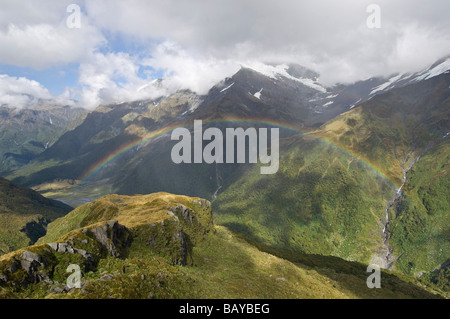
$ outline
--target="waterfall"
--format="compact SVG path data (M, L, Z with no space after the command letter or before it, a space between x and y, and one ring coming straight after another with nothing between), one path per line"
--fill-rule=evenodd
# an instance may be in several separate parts
M388 226L390 221L389 214L389 209L394 206L397 200L402 196L402 192L403 188L406 183L407 179L407 174L420 158L422 156L420 155L413 159L410 165L405 168L405 166L409 159L413 151L410 151L406 156L402 164L403 169L403 173L402 184L397 190L392 200L390 200L385 210L386 214L386 221L383 230L384 237L383 242L383 250L387 250L386 251L383 263L384 265L379 266L386 269L391 269L393 262L396 260L391 260L391 254L392 252L387 243L389 238L389 235L387 231Z

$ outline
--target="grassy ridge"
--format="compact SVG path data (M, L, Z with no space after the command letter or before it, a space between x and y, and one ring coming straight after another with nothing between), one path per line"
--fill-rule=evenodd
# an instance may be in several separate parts
M262 251L242 237L231 232L225 227L217 226L215 233L193 249L193 265L184 267L172 266L165 258L156 256L134 257L123 259L108 257L101 260L96 271L82 272L83 289L74 289L67 293L48 292L48 287L41 284L30 286L27 290L13 293L15 297L40 298L87 298L91 299L130 298L172 298L187 299L220 298L310 299L325 298L329 299L380 298L386 299L397 298L437 298L438 296L419 287L415 281L383 272L381 276L382 289L369 289L366 284L368 274L363 265L350 263L343 260L333 259L325 263L323 257L315 256L284 254L272 248L270 253ZM5 290L5 296L11 295L11 291ZM64 263L60 268L65 269Z
M369 289L366 284L368 274L365 266L340 259L320 256L294 254L257 244L221 226L211 227L211 206L204 200L162 193L142 196L126 196L110 195L81 207L51 224L48 235L40 242L53 241L57 234L65 231L69 232L55 240L59 243L68 243L75 249L84 248L96 258L95 267L82 267L82 289L63 290L63 284L69 275L65 271L69 263L84 265L86 261L77 253L63 252L52 252L46 244L35 245L0 257L0 275L19 282L21 277L27 275L20 269L12 273L8 269L28 251L39 256L45 263L37 268L35 274L47 274L50 278L33 283L11 285L0 280L0 298L16 297L21 298L195 298L436 298L439 297L419 287L415 281L402 279L386 272L382 273L382 289ZM178 231L168 227L176 215L183 225L183 231L188 235L192 261L183 267L175 263L169 254L155 254L153 243L146 240L148 234L141 232L142 226L149 225L161 229L158 225L162 224L168 239ZM101 228L110 220L119 220L134 233L131 244L119 257L102 252L89 230ZM187 216L184 208L180 211L173 210L175 215L167 214L168 206L180 207L180 203L191 210ZM126 242L121 239L110 237L116 248ZM178 250L180 247L170 245L165 248ZM103 242L105 237L95 237Z

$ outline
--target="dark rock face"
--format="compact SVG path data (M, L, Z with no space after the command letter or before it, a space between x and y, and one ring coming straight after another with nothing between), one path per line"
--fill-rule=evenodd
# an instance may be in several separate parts
M125 226L121 225L116 221L110 221L101 226L86 229L86 232L89 236L93 236L108 252L112 256L118 258L122 257L124 255L125 251L130 245L132 241L132 234Z
M187 265L190 258L190 251L191 247L188 247L188 245L185 239L184 233L181 230L174 233L173 240L178 243L179 243L179 257L176 261L175 259L175 264L178 264L183 266Z
M41 253L26 250L14 258L6 265L5 270L2 266L2 272L0 276L0 284L4 285L8 283L12 286L18 286L27 287L28 285L50 280L48 273L50 266L53 262L53 258L51 258L50 250L45 250Z
M168 257L173 265L185 266L191 262L191 253L192 247L189 243L186 237L187 237L177 217L172 214L175 218L171 219L167 219L155 224L151 223L142 226L135 230L135 235L143 240L148 248L150 250Z
M44 271L40 271L39 268L41 267L45 269L48 267L48 263L45 258L38 254L28 251L22 252L20 263L22 268L28 275L26 279L21 283L25 286L30 283L37 283L41 281L50 279Z
M183 205L179 205L175 207L169 207L170 211L174 214L188 237L190 242L195 245L203 239L205 235L213 231L214 226L211 209L211 204L208 200L200 199L195 202L198 207L195 211L190 209Z

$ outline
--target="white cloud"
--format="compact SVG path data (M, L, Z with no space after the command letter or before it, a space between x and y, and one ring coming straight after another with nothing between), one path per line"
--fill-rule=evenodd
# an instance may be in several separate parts
M62 20L66 14L66 8L68 4L73 2L73 0L42 0L38 1L20 0L2 0L0 6L1 7L0 14L0 29L3 30L7 29L10 24L13 24L21 26L27 25L46 24L55 25L62 21Z
M79 81L82 86L80 94L80 98L77 104L88 109L92 109L101 104L116 103L120 103L126 101L154 98L166 94L167 92L156 87L143 90L142 88L150 83L151 79L144 79L138 76L140 64L138 59L126 53L112 53L104 54L96 52L86 62L81 64L79 70L80 74Z
M68 27L67 20L71 13L67 11L67 6L74 1L68 0L49 0L37 1L15 0L3 0L0 5L0 63L22 67L28 67L36 69L43 69L69 63L77 63L84 59L89 53L106 42L99 28L91 24L87 16L81 12L81 27L73 29Z
M6 31L0 31L0 59L1 63L24 67L30 67L40 69L79 61L85 57L87 53L91 51L103 41L103 37L99 31L88 26L78 29L70 29L64 25L54 26L46 24L26 25L22 27L10 23Z
M55 97L44 87L39 82L22 77L11 77L2 73L0 76L0 105L5 105L9 107L24 108L34 107L40 104L41 100L46 100L56 105L72 105L73 103L65 94Z
M217 0L213 1L195 0L184 1L174 0L137 0L123 1L115 0L77 1L83 12L81 29L69 29L66 24L66 8L73 0L44 0L40 1L2 0L0 8L0 64L38 68L46 68L69 63L79 64L79 86L68 91L67 96L78 97L80 105L91 109L99 104L155 97L180 88L187 88L202 94L219 81L237 71L240 64L255 61L284 63L295 62L318 71L321 75L321 82L330 85L337 82L350 82L377 75L387 76L396 72L418 71L443 56L450 54L450 20L448 16L450 5L449 0L435 0L431 3L417 0L377 0L381 8L382 29L367 29L366 22L368 15L366 8L373 0L282 0L278 1L258 0ZM149 85L153 76L143 77L139 67L150 67L161 72L166 79L164 89ZM105 44L105 38L112 39L118 35L129 43ZM136 46L141 48L150 43L147 52L134 51Z
M166 84L171 91L179 89L189 89L200 94L206 94L210 88L225 78L232 75L238 71L240 67L238 62L234 60L223 60L217 59L211 56L207 57L196 57L184 50L178 45L170 41L166 41L156 47L152 54L152 58L146 59L142 62L143 65L158 69L164 70L164 77L166 79Z
M326 83L352 81L372 75L385 75L396 71L395 67L400 66L402 70L416 71L450 52L450 20L448 14L450 7L448 0L436 0L431 2L404 0L379 0L375 2L381 6L382 29L368 29L366 23L369 13L365 12L372 0L291 0L269 1L262 0L236 1L225 0L209 1L194 0L186 1L170 1L164 0L123 2L118 0L100 0L86 3L86 9L91 19L102 28L140 39L153 38L174 41L201 61L213 57L212 61L234 61L256 60L286 62L300 62L321 72Z
M80 65L80 72L79 81L82 86L78 105L89 109L93 109L100 104L119 103L126 101L148 99L167 95L181 89L188 89L199 94L206 94L210 88L226 77L230 76L239 70L240 66L236 62L211 59L197 59L172 42L164 42L156 47L151 58L139 58L126 53L94 53L87 62ZM149 74L147 78L139 77L139 67L149 67L155 69L158 74L162 72L164 81L161 85L152 85L155 74Z

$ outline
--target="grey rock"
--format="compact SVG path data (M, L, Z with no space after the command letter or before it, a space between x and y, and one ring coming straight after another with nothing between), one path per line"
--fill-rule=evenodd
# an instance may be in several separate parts
M57 251L60 252L66 252L68 247L68 244L66 243L60 243L59 242Z
M28 274L29 273L33 271L36 270L39 265L38 263L33 262L26 260L22 260L21 263L21 268L25 270Z
M110 255L116 257L121 257L123 250L131 245L132 237L131 233L125 226L121 225L116 221L111 221L106 223L102 226L93 227L88 229L88 233L92 234L95 238L102 246L106 248Z
M111 280L113 278L112 276L108 274L109 275L105 275L100 278L100 280L107 281Z
M179 206L169 208L175 213L175 214L181 218L183 218L184 222L187 222L191 224L192 225L194 221L193 211L187 208L186 206L182 205L177 205Z
M67 286L68 285L62 284L62 289L63 287L64 292L67 292L71 290L72 289Z
M148 242L147 245L150 247L155 247L157 243L156 242L155 238L153 237L151 237Z
M35 253L28 251L26 251L21 254L21 259L27 261L31 262L35 261L40 263L42 261L42 257L39 255Z
M19 261L15 260L11 263L11 264L9 268L8 267L8 272L13 273L14 273L19 269L21 268L21 265Z
M59 287L54 287L50 289L50 292L58 294L63 293L66 291L63 288Z
M177 217L172 211L168 211L167 213L166 211L166 215L171 216L173 216L176 222L180 222L179 221L178 215Z
M92 260L94 259L93 255L89 252L81 249L74 248L74 253L80 254L82 257L88 260Z
M38 275L36 275L36 272L39 266L43 266L45 267L47 266L47 262L38 254L28 251L26 251L21 254L20 259L21 257L20 265L21 263L21 268L25 270L32 278L38 281L39 281L42 276Z
M66 242L67 243L54 243L46 244L55 251L58 252L63 252L61 253L67 252L73 254L75 253L75 251L73 247L71 246Z

